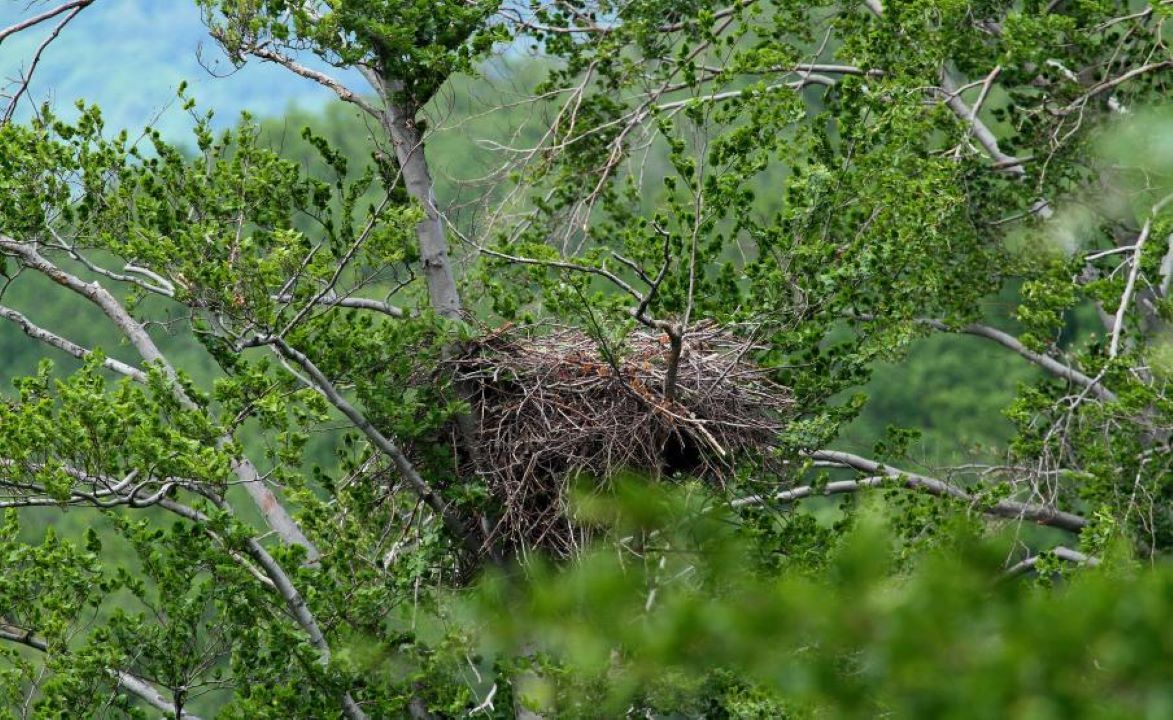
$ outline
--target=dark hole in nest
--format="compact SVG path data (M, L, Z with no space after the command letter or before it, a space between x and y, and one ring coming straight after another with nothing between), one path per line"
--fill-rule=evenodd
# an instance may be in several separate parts
M695 475L701 472L703 468L703 463L701 451L697 444L691 437L676 433L671 433L665 442L662 449L662 470L665 475Z
M643 330L632 331L618 348L602 354L596 341L579 330L568 328L502 328L469 344L465 353L446 362L468 399L477 425L478 463L466 462L464 471L484 482L501 512L493 540L518 548L540 547L563 555L575 552L585 537L566 507L567 486L573 478L590 478L605 484L617 471L634 471L655 478L677 475L695 476L719 488L742 459L765 459L793 405L790 392L770 379L768 372L750 361L758 347L729 329L703 323L686 334L672 396L663 391L671 351L665 337Z

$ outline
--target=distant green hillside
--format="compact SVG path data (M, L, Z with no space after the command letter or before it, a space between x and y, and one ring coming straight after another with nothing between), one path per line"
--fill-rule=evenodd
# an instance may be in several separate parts
M244 109L258 116L279 116L292 106L317 109L330 99L330 93L279 68L255 64L236 72L205 32L194 3L169 0L100 0L77 16L45 54L35 75L30 98L38 104L51 99L58 108L67 108L80 98L100 105L111 128L137 129L158 118L158 126L169 136L179 136L191 123L174 101L179 82L186 80L202 108L216 108L220 124L231 124ZM51 28L48 24L37 33L20 33L0 45L0 77L7 79L17 77ZM43 9L28 0L0 0L0 28ZM22 102L22 113L27 116L34 104Z

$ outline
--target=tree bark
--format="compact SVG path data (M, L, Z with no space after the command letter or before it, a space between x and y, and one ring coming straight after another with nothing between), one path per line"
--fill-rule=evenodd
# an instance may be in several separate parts
M426 159L422 134L415 119L417 109L401 103L395 97L399 83L385 80L381 83L385 101L383 124L392 141L405 185L410 196L421 204L426 216L417 227L417 235L424 274L428 289L431 306L440 316L454 320L461 319L462 306L451 262L445 229L436 202L434 183Z

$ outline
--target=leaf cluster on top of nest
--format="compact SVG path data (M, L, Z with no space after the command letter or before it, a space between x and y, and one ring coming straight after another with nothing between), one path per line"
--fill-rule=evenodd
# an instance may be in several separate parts
M671 350L668 338L640 328L629 333L619 354L578 329L563 327L505 327L479 338L447 363L469 398L480 436L477 468L501 510L496 536L517 547L542 547L560 554L572 553L584 540L586 530L575 523L566 506L567 486L578 475L604 481L623 469L658 477L680 473L695 476L717 486L723 485L739 459L767 462L778 432L795 405L790 391L770 379L767 371L750 360L759 346L715 324L701 324L685 334L673 389L668 390Z

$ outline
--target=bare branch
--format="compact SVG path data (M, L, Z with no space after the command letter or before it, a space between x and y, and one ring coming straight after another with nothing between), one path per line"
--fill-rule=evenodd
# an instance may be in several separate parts
M1113 322L1109 351L1109 357L1116 358L1119 352L1121 335L1124 323L1124 317L1131 303L1132 297L1140 271L1143 248L1150 234L1152 223L1151 217L1144 224L1136 242L1130 270L1122 297Z
M1058 546L1046 551L1052 554L1058 559L1078 565L1087 565L1093 567L1100 565L1100 559L1064 546ZM1044 553L1038 553L1024 559L1008 568L1002 576L1003 580L1016 577L1034 568L1044 557Z
M20 99L28 89L34 74L47 47L58 37L60 33L92 0L85 2L79 0L73 4L72 9L64 8L69 10L69 14L59 22L37 48L27 71L23 73L17 90L10 100L0 124L9 121L15 113L18 104Z
M1025 177L1024 160L1010 155L1002 151L995 135L978 117L975 109L969 107L961 97L960 90L947 71L942 68L941 75L941 88L946 104L954 114L968 126L968 132L972 134L991 157L996 168L1020 177ZM982 92L983 98L988 89L984 83ZM987 82L991 81L996 72L987 77Z
M152 707L164 713L169 717L187 720L200 720L199 717L184 710L178 710L173 702L169 700L157 689L145 680L124 671L111 669L107 671L121 688L138 697ZM0 639L19 644L43 653L49 653L48 643L36 636L34 632L9 624L0 618Z
M396 318L402 318L407 317L407 312L401 308L379 300L357 297L345 297L333 295L328 295L317 300L316 304L324 306L370 310ZM290 294L272 296L273 301L285 303L292 302L293 298Z
M95 0L71 0L49 10L0 30L0 43L9 36L27 29L52 18L62 13L74 10L79 10L93 3Z
M15 324L27 335L31 338L56 348L78 359L84 359L90 355L91 351L34 324L24 315L13 309L0 305L0 316ZM112 358L105 358L102 365L108 369L142 383L147 382L147 375L138 369Z
M962 489L944 482L938 479L885 466L881 463L845 452L829 450L820 450L808 454L812 460L824 462L835 467L849 468L870 474L900 480L905 488L923 491L931 495L955 499L973 507L986 514L1002 518L1027 520L1043 525L1052 526L1078 534L1087 524L1087 520L1080 516L1050 507L1008 500L1004 500L991 504L986 503Z
M479 551L481 546L471 541L469 530L450 510L443 500L422 477L398 445L382 433L356 408L347 401L319 368L303 353L292 347L280 337L262 339L261 344L272 344L280 355L297 365L306 373L314 389L320 393L364 434L378 450L389 457L401 475L408 481L416 495L444 521L445 525L474 550Z
M368 114L376 118L381 118L381 112L376 107L335 79L321 72L300 64L288 56L267 47L259 46L250 48L246 52L260 59L278 64L303 77L311 80L333 91L341 100L355 105Z
M923 323L936 329L948 332L959 332L991 340L1013 351L1051 374L1086 388L1102 400L1113 403L1118 397L1111 391L1094 379L1074 368L1050 356L1032 351L1012 335L996 328L979 324L972 324L957 328L952 328L940 320L926 319Z
M1173 68L1173 59L1149 63L1133 69L1115 78L1100 83L1094 86L1079 98L1063 108L1053 112L1057 115L1061 116L1070 114L1077 111L1093 98L1143 74Z

